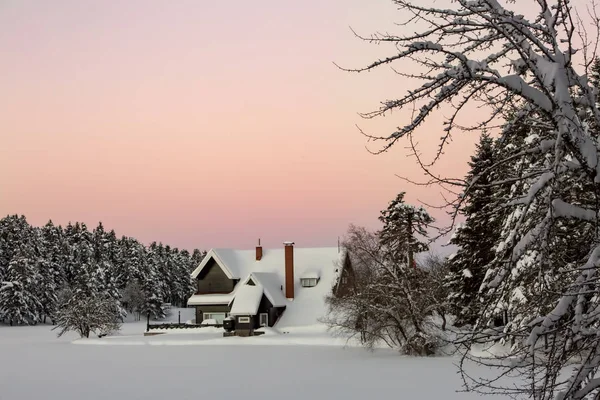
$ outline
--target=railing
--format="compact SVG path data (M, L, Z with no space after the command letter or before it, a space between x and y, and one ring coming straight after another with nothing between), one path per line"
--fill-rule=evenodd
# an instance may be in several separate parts
M150 317L151 316L147 315L147 326L146 333L153 329L188 329L193 328L216 327L223 327L223 324L199 324L181 323L181 310L178 313L178 322L168 322L153 324L150 323Z
M147 331L159 329L188 329L195 328L216 327L223 327L223 324L195 324L181 323L173 322L170 323L147 324Z

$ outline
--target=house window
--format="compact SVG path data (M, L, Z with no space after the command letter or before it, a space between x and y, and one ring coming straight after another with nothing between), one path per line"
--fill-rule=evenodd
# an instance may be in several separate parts
M342 284L346 284L347 282L347 277L343 276L345 277L342 277Z
M302 278L301 281L301 285L304 287L313 287L317 285L318 279L316 278Z
M239 317L238 320L239 323L250 323L250 317Z
M262 326L268 326L268 313L261 313L259 316L259 325Z
M217 324L222 324L224 319L227 315L227 313L204 313L203 315L203 319L204 321L209 320L215 320Z

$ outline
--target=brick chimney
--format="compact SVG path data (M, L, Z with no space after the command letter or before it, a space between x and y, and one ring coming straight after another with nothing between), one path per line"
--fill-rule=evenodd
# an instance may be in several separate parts
M260 243L260 239L258 239L258 244L256 248L256 261L260 261L262 259L263 251L262 253L262 248Z
M294 254L293 250L294 242L284 242L285 256L285 295L287 299L294 299Z

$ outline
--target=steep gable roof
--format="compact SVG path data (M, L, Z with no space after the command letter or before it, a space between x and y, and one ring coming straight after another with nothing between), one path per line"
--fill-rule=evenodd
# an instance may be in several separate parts
M253 285L253 286L245 284L237 291L230 312L231 315L254 315L257 313L263 294L263 287L260 285Z
M282 274L285 266L284 249L264 249L262 258L259 262L255 260L255 250L241 250L221 248L216 248L210 250L197 268L192 272L192 277L196 278L212 257L230 279L241 279L246 278L251 272L271 272ZM336 247L324 247L320 248L294 248L294 262L295 276L298 277L308 274L313 275L319 272L324 268L330 268L332 263L338 260L341 254Z
M221 256L216 250L218 249L211 249L206 255L203 259L199 265L192 273L192 278L196 279L200 273L208 263L213 258L219 266L227 276L230 279L240 279L239 272L234 269L232 271L231 267L228 267L221 257ZM234 266L236 264L230 263Z
M247 282L251 279L257 284L263 287L265 295L274 307L279 307L286 306L288 302L281 289L282 283L277 273L257 272L252 272L246 281Z

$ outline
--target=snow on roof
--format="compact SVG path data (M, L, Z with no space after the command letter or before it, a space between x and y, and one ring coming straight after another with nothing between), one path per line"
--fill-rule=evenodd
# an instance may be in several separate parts
M263 255L261 261L256 261L256 256L255 249L249 250L241 250L217 248L211 249L196 270L192 273L192 277L196 278L211 258L214 258L228 276L232 279L243 279L253 272L272 272L277 273L283 277L285 262L285 258L284 247L277 249L263 249ZM294 247L294 269L296 278L302 276L305 272L310 271L320 272L325 268L333 268L332 263L340 258L337 247L311 248L300 248Z
M248 279L252 279L254 283L260 285L263 287L265 295L274 307L278 307L287 306L287 300L283 294L281 289L282 283L279 278L278 274L274 273L258 272L252 272Z
M300 279L319 279L320 277L318 271L305 271L300 277Z
M234 299L230 314L233 315L255 315L258 311L259 306L263 295L263 286L256 284L253 286L245 284L237 292Z
M229 304L234 297L235 291L227 294L214 294L192 295L188 300L188 305L216 305Z
M330 294L333 286L337 281L342 259L344 252L340 252L337 247L307 248L294 247L294 285L295 299L287 300L282 292L280 287L285 286L285 250L284 246L276 249L263 249L262 260L256 261L256 249L246 250L241 250L217 248L209 251L203 261L191 275L195 279L212 257L230 279L238 279L242 280L236 286L236 290L249 285L244 285L252 274L255 284L262 286L265 295L274 306L279 307L285 306L286 310L277 323L277 327L311 325L316 324L326 313L325 297ZM300 279L316 273L320 279L318 284L314 287L301 287ZM216 296L214 295L194 295L190 300L197 297ZM201 305L210 303L200 303L188 302L189 305ZM234 294L231 299L238 296ZM234 301L233 305L240 302Z

